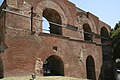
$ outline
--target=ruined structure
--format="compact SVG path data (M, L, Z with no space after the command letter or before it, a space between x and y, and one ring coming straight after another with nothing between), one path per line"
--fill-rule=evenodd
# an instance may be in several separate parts
M107 61L110 51L108 50L109 38L109 33L111 30L110 26L105 23L101 21L100 21L98 17L89 12L86 12L78 8L72 3L67 0L5 0L0 8L0 50L1 54L0 59L0 77L13 76L24 76L34 74L36 74L40 76L66 76L82 78L86 78L90 79L95 80L101 79L101 77L104 73L104 72L103 66L104 62L110 63ZM43 25L44 21L42 20L43 16L48 22L50 27L44 26ZM107 48L103 48L106 47L107 45ZM109 80L111 79L106 79Z

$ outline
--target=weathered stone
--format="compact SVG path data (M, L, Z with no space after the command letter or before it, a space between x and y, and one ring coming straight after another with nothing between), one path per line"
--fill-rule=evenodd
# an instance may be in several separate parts
M15 0L18 2L13 4L14 0L7 0L7 9L13 12L15 12L14 14L9 12L6 13L5 16L0 16L0 31L3 35L0 34L0 40L5 42L8 48L4 50L4 51L1 58L3 65L4 72L4 76L24 76L28 75L35 74L35 73L41 76L46 75L44 72L46 71L45 67L49 67L50 63L50 68L46 68L51 71L51 74L47 74L48 75L55 75L75 77L82 78L89 78L94 79L93 76L98 80L100 74L102 63L102 54L101 39L96 37L95 36L94 38L95 34L101 35L101 28L104 27L106 28L108 33L109 33L111 29L110 26L99 20L99 18L92 14L79 9L72 3L67 0ZM44 16L49 22L50 20L50 29L52 29L51 33L50 34L41 32L43 28L42 25L42 16ZM89 25L90 29L90 33L93 34L93 37L91 41L85 41L84 39L85 35L83 25L87 23ZM93 61L89 61L95 66L91 65L86 66L86 61L89 56L93 57ZM86 69L92 66L95 73L88 74L90 69ZM31 7L33 7L34 16L31 19ZM46 60L49 64L45 64ZM58 48L56 49L52 48L54 47ZM36 60L40 58L40 61ZM71 25L70 27L66 25ZM60 29L61 31L57 33ZM46 10L45 12L44 14L44 10ZM12 8L14 9L9 9ZM17 10L12 10L15 9ZM45 65L44 67L42 66Z

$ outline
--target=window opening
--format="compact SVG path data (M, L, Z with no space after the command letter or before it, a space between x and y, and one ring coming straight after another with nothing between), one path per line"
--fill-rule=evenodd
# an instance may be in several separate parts
M87 41L93 41L92 39L93 37L93 33L92 35L91 29L89 25L90 24L85 24L83 25L84 35L84 40Z
M51 32L49 33L60 35L62 35L62 26L59 26L62 25L61 17L58 12L53 9L47 8L43 11L43 16L49 23L49 29L47 29ZM58 25L56 25L57 23Z

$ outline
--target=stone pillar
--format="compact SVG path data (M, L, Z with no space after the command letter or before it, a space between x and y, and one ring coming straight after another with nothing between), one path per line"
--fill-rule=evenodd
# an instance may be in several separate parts
M35 63L35 74L40 75L43 73L43 61L39 58L38 58Z

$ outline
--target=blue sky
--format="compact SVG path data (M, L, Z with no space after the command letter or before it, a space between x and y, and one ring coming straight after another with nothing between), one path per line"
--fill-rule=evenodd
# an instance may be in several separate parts
M99 19L105 22L111 26L112 27L114 27L117 21L118 22L120 19L120 8L119 3L120 5L120 0L68 0L72 2L76 5L76 6L88 12L90 12L94 14L99 17ZM1 4L3 0L0 0L0 4Z
M100 20L101 20L105 22L111 26L112 27L114 27L116 23L116 22L120 21L120 7L119 3L120 5L120 0L68 0L72 2L76 5L76 6L88 12L90 12L94 14L100 18Z
M0 4L2 4L3 0L0 0Z

